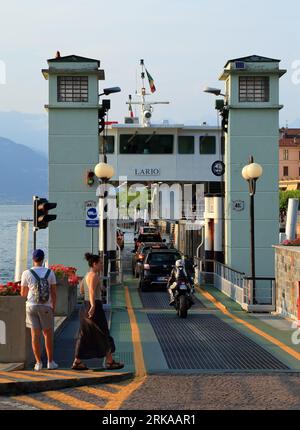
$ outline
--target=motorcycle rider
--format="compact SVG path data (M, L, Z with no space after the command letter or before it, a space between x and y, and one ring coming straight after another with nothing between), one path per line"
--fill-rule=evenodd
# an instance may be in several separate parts
M175 264L175 266L172 270L168 283L167 287L170 295L170 301L169 305L171 306L174 304L175 300L173 290L177 287L177 283L180 281L188 283L190 283L190 280L188 275L186 272L184 265L184 261L182 260L177 260Z
M184 257L184 264L185 270L189 280L189 282L192 287L193 290L194 288L194 283L195 271L195 267L193 258L189 258L186 254Z

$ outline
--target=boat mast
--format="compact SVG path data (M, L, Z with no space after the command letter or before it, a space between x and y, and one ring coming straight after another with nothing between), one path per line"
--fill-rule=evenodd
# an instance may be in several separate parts
M141 99L141 101L137 102L132 101L132 97L133 96L129 95L129 101L125 103L131 105L139 105L141 106L141 110L142 126L145 127L150 127L151 125L151 120L153 109L152 105L161 104L169 104L169 102L149 102L146 100L146 96L148 96L152 94L146 92L145 83L145 68L144 61L142 58L140 61L142 86L141 91L139 95Z

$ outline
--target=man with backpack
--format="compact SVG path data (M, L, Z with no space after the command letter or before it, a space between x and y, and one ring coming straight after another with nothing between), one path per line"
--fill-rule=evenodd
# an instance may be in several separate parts
M56 278L54 272L43 266L44 258L44 252L40 249L33 251L33 267L23 272L21 280L21 295L27 298L26 305L26 324L31 327L32 347L36 362L34 369L36 372L42 370L43 366L41 359L41 353L40 336L42 331L45 340L45 344L48 361L47 369L55 369L59 367L53 360L53 344L54 314L56 303Z

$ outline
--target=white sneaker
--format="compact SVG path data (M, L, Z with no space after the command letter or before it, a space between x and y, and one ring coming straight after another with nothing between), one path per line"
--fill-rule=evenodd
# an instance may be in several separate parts
M59 367L57 363L54 361L53 361L49 363L48 361L47 368L48 369L53 370L58 368Z
M43 367L43 363L41 362L37 362L34 367L34 371L41 371Z

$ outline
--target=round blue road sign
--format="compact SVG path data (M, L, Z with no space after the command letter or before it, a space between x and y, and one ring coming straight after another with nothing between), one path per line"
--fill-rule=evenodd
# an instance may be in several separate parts
M92 219L96 219L97 217L97 212L96 208L90 208L89 210L88 208L87 214L88 218Z

